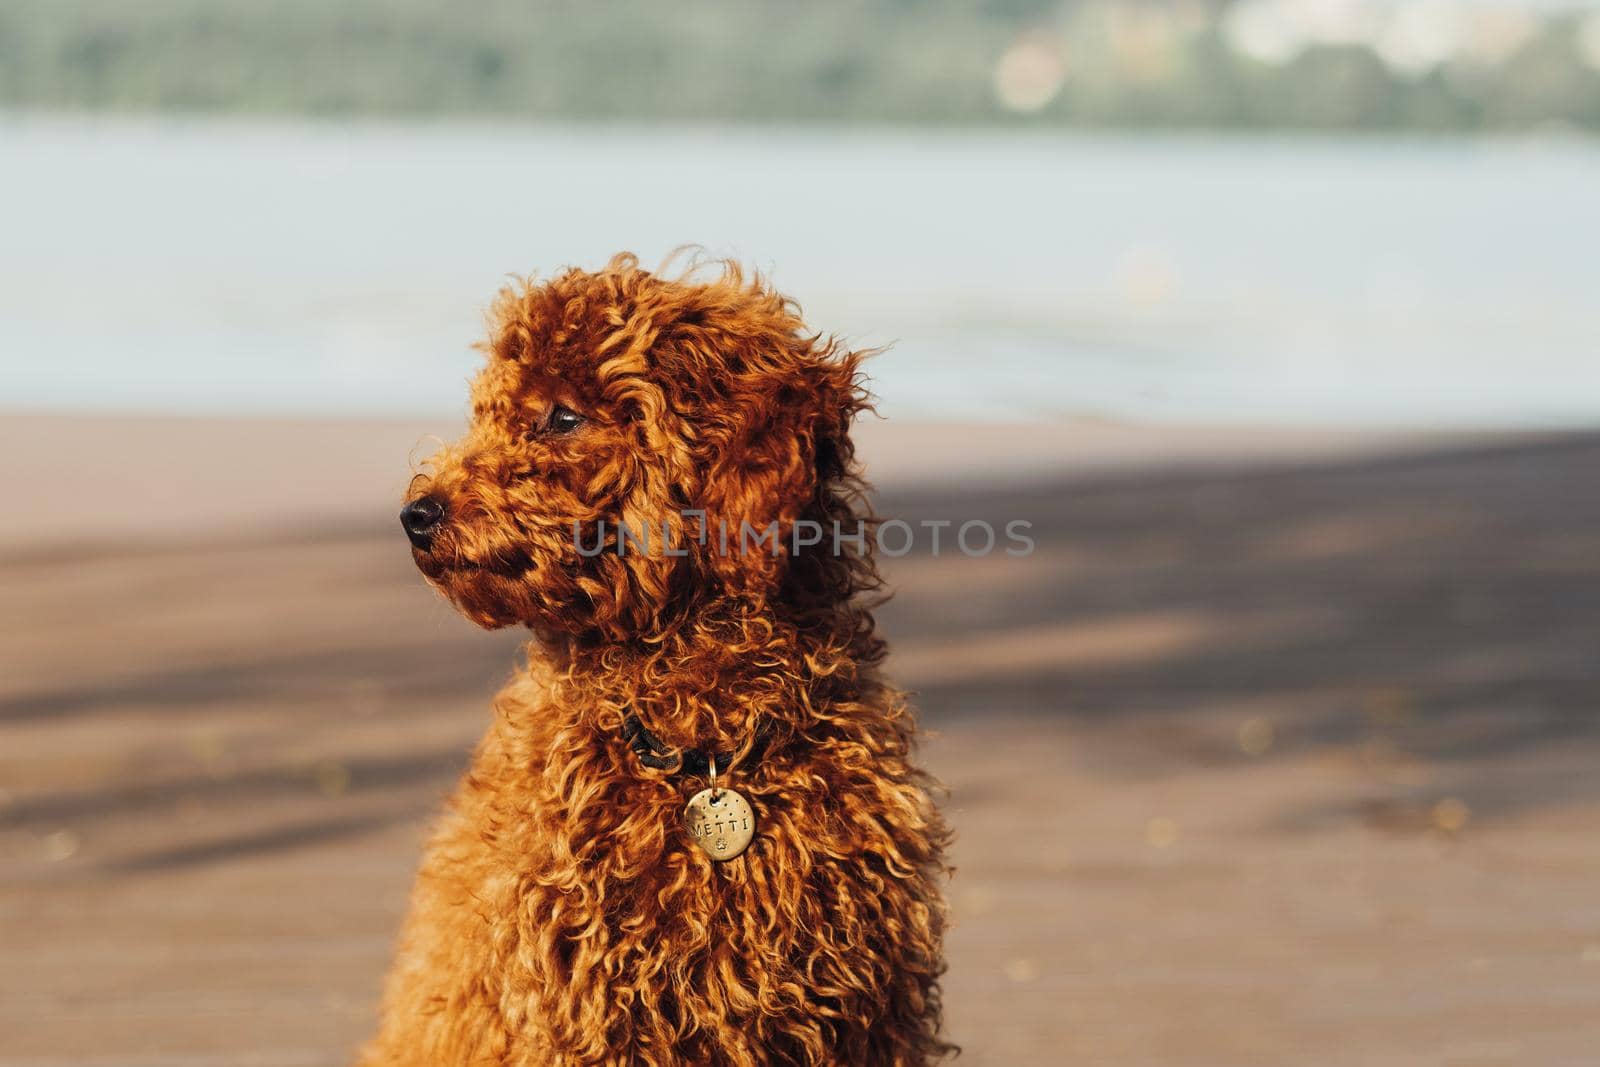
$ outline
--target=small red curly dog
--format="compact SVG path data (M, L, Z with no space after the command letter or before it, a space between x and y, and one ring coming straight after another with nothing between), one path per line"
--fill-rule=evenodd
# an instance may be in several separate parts
M492 311L486 366L473 384L471 429L413 481L402 518L421 572L476 624L531 628L528 662L494 700L494 719L427 850L386 993L383 1024L361 1059L368 1065L922 1065L952 1050L939 1036L946 828L911 757L914 723L903 697L877 674L886 649L860 596L879 585L849 424L868 402L857 377L861 355L806 330L793 302L727 263L715 279L659 276L622 254L597 273L577 270L503 291ZM686 821L685 803L707 786L729 820L705 807ZM733 815L742 796L754 813Z

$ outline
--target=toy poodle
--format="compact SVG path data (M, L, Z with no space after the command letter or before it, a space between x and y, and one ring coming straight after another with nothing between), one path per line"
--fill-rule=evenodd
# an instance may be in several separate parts
M940 1036L945 826L913 756L914 720L904 697L878 674L885 653L868 602L881 583L850 423L867 406L858 353L805 327L796 304L731 263L667 277L622 254L598 271L575 270L503 290L494 304L466 437L435 455L410 486L401 519L421 573L468 618L484 627L527 626L528 658L494 700L492 721L427 848L386 992L381 1030L361 1055L366 1065L925 1065L952 1051Z

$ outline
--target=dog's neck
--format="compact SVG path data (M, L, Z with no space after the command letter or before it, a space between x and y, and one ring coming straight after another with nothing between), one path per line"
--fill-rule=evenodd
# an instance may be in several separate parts
M826 626L788 617L764 605L730 601L711 605L648 640L594 644L575 638L543 643L549 662L559 673L560 698L578 718L591 717L602 724L635 713L649 729L671 745L735 752L759 730L788 735L814 730L840 702L854 702L876 682L872 669L881 655L881 643L872 635L871 616L863 610L831 615ZM854 620L850 626L838 625L841 618Z

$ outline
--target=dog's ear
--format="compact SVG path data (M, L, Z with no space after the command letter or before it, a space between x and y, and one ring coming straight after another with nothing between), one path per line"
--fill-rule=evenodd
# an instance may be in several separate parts
M770 594L777 587L796 552L824 551L832 544L835 509L830 503L834 482L854 468L849 426L868 401L857 380L861 356L830 342L801 341L804 356L759 364L731 377L726 403L698 429L706 460L690 491L688 507L705 513L705 523L699 532L700 556L706 569L731 591L754 595Z

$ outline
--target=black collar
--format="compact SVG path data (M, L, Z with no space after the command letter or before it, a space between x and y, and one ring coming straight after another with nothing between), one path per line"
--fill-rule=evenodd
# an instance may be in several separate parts
M708 753L700 748L685 748L674 752L643 724L636 713L630 713L624 720L621 732L623 738L641 762L648 767L690 777L708 776L710 771L710 758L714 755L719 776L733 767L737 756L732 753ZM769 729L764 724L757 731L743 762L747 771L758 764L768 739Z

